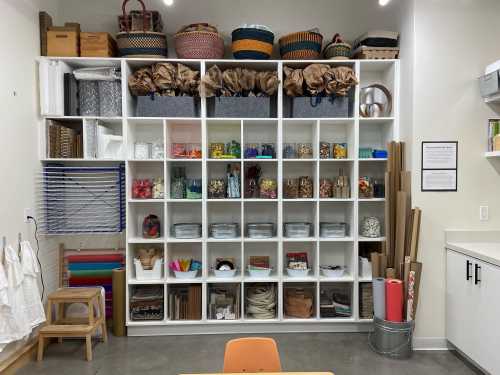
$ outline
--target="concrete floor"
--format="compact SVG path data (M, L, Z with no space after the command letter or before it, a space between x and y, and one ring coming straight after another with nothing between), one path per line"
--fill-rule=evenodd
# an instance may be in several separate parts
M143 375L150 374L175 375L183 373L198 373L217 372L222 370L225 342L237 336L223 335L141 337L119 338L110 336L110 341L106 344L99 343L94 346L94 359L91 363L84 361L84 342L68 341L60 345L56 343L51 344L46 351L44 360L40 363L32 362L17 374L34 374L38 375L51 374L86 375L90 374ZM364 374L377 375L428 375L445 374L462 375L478 373L451 352L416 352L410 360L393 360L382 357L372 352L367 345L367 334L325 333L313 334L283 334L269 335L277 341L284 371L331 371L338 375Z

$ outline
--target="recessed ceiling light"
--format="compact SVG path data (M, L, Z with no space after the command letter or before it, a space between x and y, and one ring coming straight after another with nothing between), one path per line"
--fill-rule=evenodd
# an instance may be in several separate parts
M388 4L390 1L391 0L379 0L379 4L380 6L384 6Z
M163 1L166 6L170 6L173 5L174 0L163 0Z

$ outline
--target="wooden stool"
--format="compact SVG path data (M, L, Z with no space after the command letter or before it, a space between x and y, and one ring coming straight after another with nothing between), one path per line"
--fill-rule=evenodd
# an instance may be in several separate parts
M43 360L44 344L44 338L57 337L60 344L64 337L81 337L86 339L86 357L87 361L92 361L92 345L91 338L99 327L102 331L102 341L107 342L107 335L104 302L103 304L100 288L63 288L52 293L48 296L47 319L47 324L40 329L39 334L38 350L37 361ZM66 318L64 315L64 304L70 303L83 303L87 305L88 309L88 318ZM52 322L52 308L54 304L58 307L56 321ZM94 303L99 307L100 312L97 317L94 317Z

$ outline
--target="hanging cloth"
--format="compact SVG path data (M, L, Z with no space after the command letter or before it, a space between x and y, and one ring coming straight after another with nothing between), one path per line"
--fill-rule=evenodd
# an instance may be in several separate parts
M42 323L46 320L44 309L41 300L38 283L38 275L40 271L36 256L28 240L21 243L21 264L24 275L22 286L25 302L25 311L30 323L30 327L33 328Z
M8 283L9 298L11 306L17 325L17 339L21 339L31 333L31 327L28 316L26 312L25 301L23 289L23 285L24 275L20 261L17 253L12 246L7 246L5 250L5 264Z
M11 342L16 340L17 325L14 316L10 302L8 288L8 283L4 267L0 261L0 353L7 344Z

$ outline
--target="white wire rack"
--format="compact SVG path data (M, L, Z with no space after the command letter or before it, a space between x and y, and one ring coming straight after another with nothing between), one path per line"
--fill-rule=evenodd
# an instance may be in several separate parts
M52 235L88 233L108 233L121 232L125 227L125 169L123 164L115 167L69 167L61 165L45 165L37 179L38 200L37 209L39 214L42 233Z

